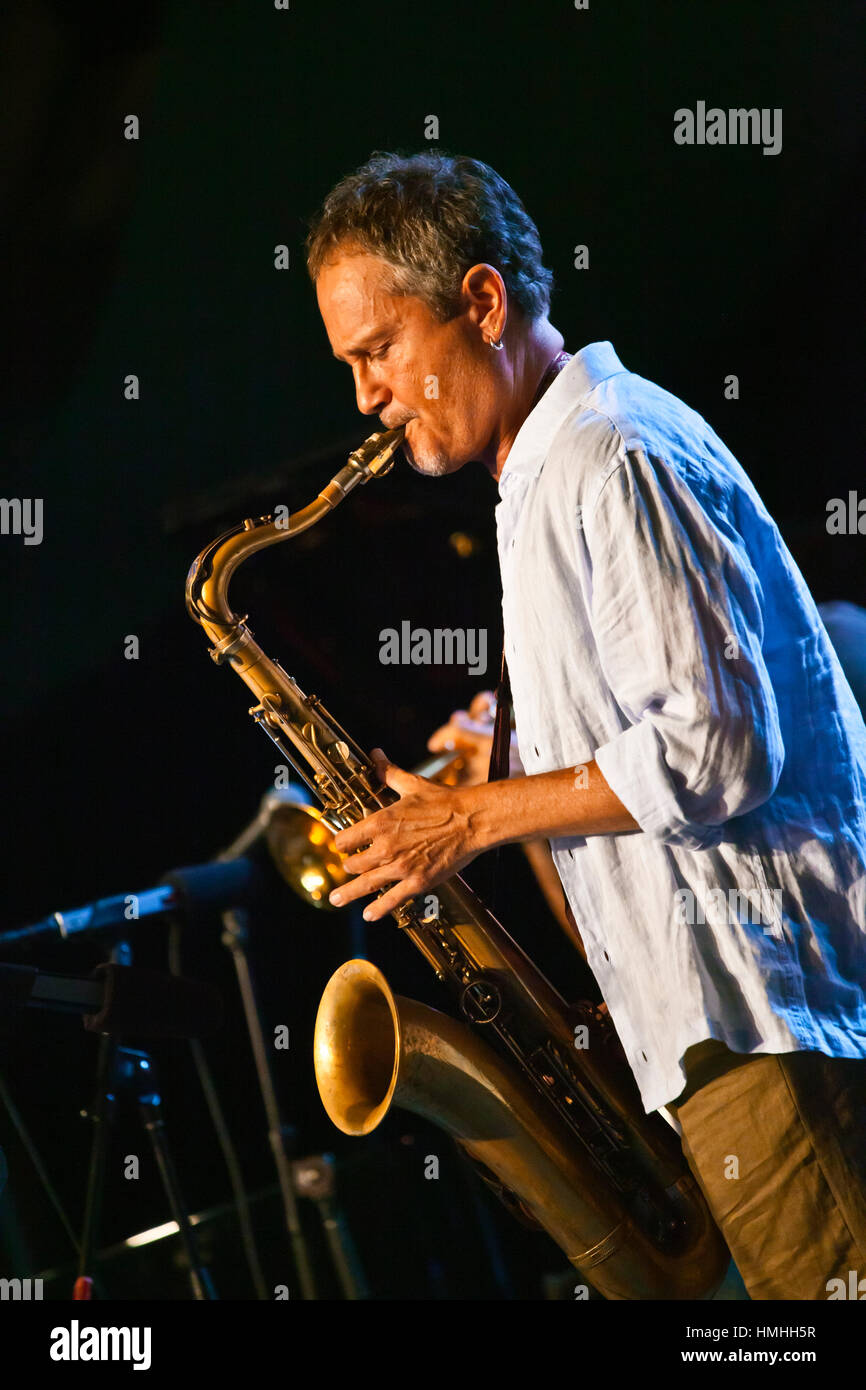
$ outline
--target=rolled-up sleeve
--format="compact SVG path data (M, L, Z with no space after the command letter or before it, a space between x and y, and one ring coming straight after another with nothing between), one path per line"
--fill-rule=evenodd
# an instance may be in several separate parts
M784 752L775 697L762 655L763 628L759 584L743 547L722 508L712 519L680 476L642 448L624 448L583 522L591 570L591 621L604 677L623 715L623 729L595 751L595 759L607 783L646 833L672 844L702 849L720 842L724 823L759 806L772 795L782 770Z

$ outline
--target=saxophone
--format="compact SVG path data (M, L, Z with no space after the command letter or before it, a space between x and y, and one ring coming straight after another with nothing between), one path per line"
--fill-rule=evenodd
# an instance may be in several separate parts
M330 978L321 1000L315 1028L314 1061L318 1093L331 1120L344 1134L368 1134L394 1104L426 1117L452 1135L517 1217L545 1229L586 1281L607 1299L697 1299L711 1296L724 1277L730 1256L684 1158L676 1133L658 1113L647 1114L613 1026L588 1003L570 1007L459 875L430 895L413 899L391 915L450 991L462 1020L393 994L381 972L369 960L349 960ZM391 803L397 795L380 783L370 759L313 695L307 695L257 643L246 621L229 608L228 586L235 569L257 551L284 541L317 523L355 488L390 471L404 431L402 427L370 435L312 503L293 515L250 518L216 538L194 560L185 586L188 612L205 630L214 662L231 666L257 698L250 713L321 803L323 820L333 833Z

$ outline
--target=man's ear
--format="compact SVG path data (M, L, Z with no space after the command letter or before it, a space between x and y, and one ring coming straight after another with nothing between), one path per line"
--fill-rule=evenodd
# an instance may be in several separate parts
M495 267L488 263L479 263L467 270L462 282L462 291L467 310L486 335L498 341L504 331L509 312L507 291L501 275Z

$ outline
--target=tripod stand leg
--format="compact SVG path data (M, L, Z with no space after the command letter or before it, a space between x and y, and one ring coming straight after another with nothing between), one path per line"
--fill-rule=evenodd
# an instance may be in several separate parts
M343 1213L337 1204L324 1197L316 1202L318 1208L336 1272L346 1300L365 1300L371 1297L360 1261Z
M297 1192L315 1202L328 1244L333 1264L345 1298L352 1301L369 1299L371 1295L361 1263L344 1215L335 1201L335 1162L332 1153L313 1155L293 1164Z
M108 1136L115 1111L115 1076L118 1046L114 1038L102 1034L99 1044L96 1093L93 1105L87 1115L93 1126L83 1229L80 1244L77 1275L74 1298L89 1297L92 1286L91 1263L101 1215Z
M217 1297L209 1272L201 1263L196 1240L185 1203L183 1199L172 1155L168 1145L165 1128L159 1109L160 1102L158 1094L151 1094L141 1099L140 1108L143 1124L150 1138L162 1182L165 1190L172 1216L177 1225L186 1258L194 1300L211 1301Z

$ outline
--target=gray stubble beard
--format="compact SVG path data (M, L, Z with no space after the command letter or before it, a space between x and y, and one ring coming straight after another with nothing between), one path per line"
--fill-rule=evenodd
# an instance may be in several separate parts
M421 461L410 459L404 448L404 455L413 471L423 476L434 477L444 476L453 471L450 458L447 453L442 451L432 452L426 449L421 458Z

